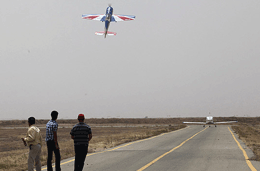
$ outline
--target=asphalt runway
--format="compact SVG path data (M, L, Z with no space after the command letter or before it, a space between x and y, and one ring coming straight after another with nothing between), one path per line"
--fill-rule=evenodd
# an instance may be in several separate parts
M85 161L84 171L146 171L225 171L241 171L260 170L260 162L252 161L245 159L253 156L252 151L245 146L227 125L220 125L216 127L207 127L205 128L199 125L193 125L186 128L154 137L125 144L107 150L102 152L88 154ZM74 157L61 162L62 171L74 171ZM42 167L42 170L46 170L46 167Z

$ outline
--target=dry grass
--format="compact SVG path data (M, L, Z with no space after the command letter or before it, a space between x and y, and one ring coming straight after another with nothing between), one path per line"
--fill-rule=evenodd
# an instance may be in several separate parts
M106 119L87 119L86 122L92 127L93 137L90 143L89 152L101 151L107 148L113 147L123 143L129 142L157 135L163 132L166 132L185 127L182 123L184 121L205 121L205 117L199 118L173 118L141 119L120 119L116 118ZM28 148L24 147L21 138L25 136L28 128L27 121L14 120L12 121L0 121L0 171L21 171L27 169ZM255 154L253 159L260 160L260 117L253 118L231 117L214 117L214 121L237 120L240 122L232 127L243 141L252 149ZM74 156L74 151L73 140L70 139L70 131L73 125L77 123L77 120L58 120L59 125L58 138L62 160ZM48 120L36 120L36 126L40 127L42 136L45 139L45 126ZM46 165L47 155L47 150L45 142L42 148L42 158L41 156L42 165ZM3 129L1 128L15 127L18 129ZM24 128L18 128L20 127L26 127Z
M232 126L232 128L238 135L241 140L253 151L254 155L251 159L251 160L255 160L260 161L260 126L258 125L253 125L249 123L240 123L240 124L236 126Z
M158 121L157 124L138 124L129 122L127 123L121 123L115 122L111 123L107 122L106 124L89 124L92 128L93 135L93 139L90 141L89 152L101 151L107 148L113 147L123 143L129 142L157 135L161 133L166 132L172 131L178 129L186 126L182 124L175 124L174 126L162 124L160 126ZM7 121L8 124L5 122L0 123L0 170L2 171L6 170L11 171L20 171L27 170L28 148L24 146L21 140L22 137L25 137L28 127L27 122L21 121ZM60 148L61 158L64 159L74 156L74 146L73 141L70 137L70 131L73 125L77 123L77 120L64 121L60 123L58 119L59 126L58 133L58 140ZM45 143L43 143L41 159L42 165L47 165L47 148ZM47 122L47 120L36 123L36 126L40 127L43 139L45 139L45 125ZM16 129L2 129L8 127L16 127ZM107 126L105 127L99 127L101 126Z

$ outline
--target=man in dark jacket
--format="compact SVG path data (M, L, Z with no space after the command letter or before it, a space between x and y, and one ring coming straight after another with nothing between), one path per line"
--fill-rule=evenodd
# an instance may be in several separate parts
M84 123L84 120L85 118L83 114L79 114L78 117L78 119L79 123L75 125L72 129L70 133L71 134L71 138L74 139L75 160L74 167L74 171L82 171L82 170L84 166L85 159L88 151L88 144L92 137L92 132L90 126Z

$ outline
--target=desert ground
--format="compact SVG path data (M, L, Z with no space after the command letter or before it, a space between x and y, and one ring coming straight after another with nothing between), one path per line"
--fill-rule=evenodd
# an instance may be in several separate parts
M112 118L106 119L105 118L99 119L91 118L84 121L91 126L93 134L93 138L90 142L89 153L100 151L128 142L153 136L166 132L174 131L175 130L186 127L186 125L181 123L184 121L205 121L205 117L201 118L159 118L129 119ZM26 120L12 120L8 121L0 121L0 170L7 170L11 171L26 170L27 168L28 148L23 145L21 138L25 136L28 128L28 124ZM253 151L255 155L251 160L260 160L260 137L259 133L260 129L260 118L256 117L252 118L236 117L214 117L214 121L238 120L238 123L232 125L232 129L238 134L240 139L244 141L247 146ZM58 119L57 121L59 125L58 134L58 139L62 160L74 156L74 146L69 134L71 129L77 122L77 120L68 120ZM36 120L36 124L41 130L42 139L45 139L45 126L48 120ZM46 144L43 143L41 160L43 165L46 165L47 157L47 151Z

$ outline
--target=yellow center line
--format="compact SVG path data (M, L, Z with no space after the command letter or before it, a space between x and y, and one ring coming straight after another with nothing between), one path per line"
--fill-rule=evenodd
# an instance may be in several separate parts
M199 132L195 134L191 137L184 141L179 145L176 147L175 147L169 151L160 156L152 161L136 171L142 171L144 170L159 160L168 154L172 152L180 147L188 141L193 138L200 133L207 129L209 127L207 127L201 131L199 131Z
M116 150L120 148L128 146L132 144L148 140L161 136L175 132L188 128L189 126L187 127L173 131L167 133L163 133L159 135L144 139L136 141L134 141L130 143L124 144L126 145L119 146L115 148L112 149L99 152L87 154L87 156L96 155L94 154L99 154L112 151ZM61 163L60 165L62 165L75 161L75 159L71 159L73 160L70 160L66 162ZM47 167L43 168L41 169L43 170L47 170ZM55 166L56 165L51 166L54 168Z
M229 130L237 144L241 151L242 151L245 158L247 164L252 171L257 171L250 161L248 156L246 152L242 147L235 137L233 133L230 129L228 126L228 128Z

